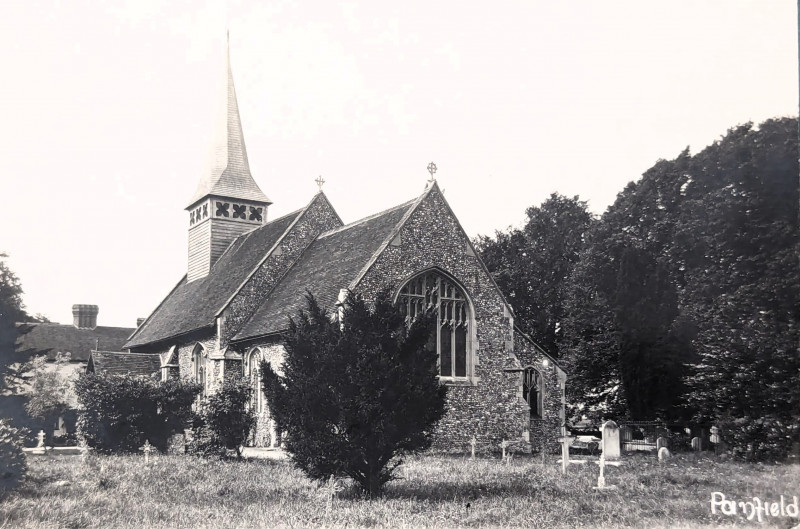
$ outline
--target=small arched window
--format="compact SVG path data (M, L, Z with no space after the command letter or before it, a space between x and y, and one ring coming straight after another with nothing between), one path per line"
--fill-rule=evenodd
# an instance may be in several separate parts
M529 367L523 371L523 379L522 388L523 398L528 404L530 408L530 414L531 418L542 418L543 414L543 383L541 374L535 368Z
M248 354L245 365L245 376L249 379L253 392L252 409L258 413L262 412L265 404L263 392L261 386L261 370L260 366L262 359L262 355L260 349L254 348Z
M206 365L205 349L201 344L197 344L193 349L192 360L193 364L194 378L197 383L201 385L202 389L202 394L206 395L206 378L207 374Z
M431 338L438 356L440 378L457 379L471 377L471 343L472 313L466 294L456 283L439 273L432 271L413 278L400 289L397 301L408 323L427 310L436 311L438 324Z

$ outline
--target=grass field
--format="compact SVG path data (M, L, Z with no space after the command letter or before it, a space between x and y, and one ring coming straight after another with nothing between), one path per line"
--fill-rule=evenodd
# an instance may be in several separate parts
M0 528L73 528L328 527L523 527L527 528L620 527L710 527L728 526L793 527L800 519L770 517L762 524L739 517L710 513L711 492L718 491L739 502L757 496L768 501L800 494L800 466L745 465L689 454L660 465L653 457L628 458L620 468L607 468L607 483L618 485L618 490L596 492L597 465L573 465L564 477L555 459L517 457L507 465L496 459L476 459L426 456L412 459L400 469L400 479L389 484L384 498L374 501L364 500L347 483L331 498L331 488L310 482L287 461L214 461L185 456L154 456L146 466L143 456L95 456L84 462L78 456L30 457L30 473L23 486L0 501Z

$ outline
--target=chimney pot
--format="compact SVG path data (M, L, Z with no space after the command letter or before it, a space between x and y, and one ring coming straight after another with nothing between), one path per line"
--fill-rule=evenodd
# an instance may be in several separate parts
M98 305L76 304L72 306L73 320L73 324L76 328L83 329L93 329L97 327L97 317L99 310Z
M137 318L136 322L136 326L137 328L140 327L145 320L147 318Z

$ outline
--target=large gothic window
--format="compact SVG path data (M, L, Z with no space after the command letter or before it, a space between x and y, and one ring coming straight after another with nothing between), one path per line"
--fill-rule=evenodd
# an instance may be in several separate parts
M435 343L435 348L438 356L440 377L452 379L469 377L470 345L470 332L472 324L472 314L465 294L454 282L443 275L435 272L429 272L412 279L402 287L398 296L398 302L409 323L426 310L433 310L437 315L437 324L435 334L431 336L431 341Z
M254 392L252 403L252 408L256 413L260 413L264 410L265 402L263 392L261 386L261 375L260 366L262 358L261 352L257 347L249 352L245 365L245 375L249 380Z
M538 370L528 366L523 372L523 382L522 386L523 394L523 398L528 404L530 408L530 414L532 418L540 418L543 416L542 403L543 396L542 377Z

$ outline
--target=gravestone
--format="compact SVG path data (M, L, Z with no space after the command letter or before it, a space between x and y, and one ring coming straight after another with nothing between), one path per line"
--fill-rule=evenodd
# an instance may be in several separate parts
M658 452L662 448L666 448L668 445L668 438L661 436L663 437L659 437L656 441L656 448Z
M713 426L710 430L710 442L716 445L720 443L721 439L720 435L719 434L719 428L715 426Z
M40 429L40 431L37 435L37 447L35 448L44 448L46 435L44 431Z
M562 447L562 473L566 475L569 462L569 447L572 443L574 437L567 435L558 439Z
M598 490L613 490L617 488L616 485L608 485L606 484L604 472L606 464L604 454L601 454L599 461L597 463L599 466L599 470L598 483L596 487L593 487L593 489ZM618 465L618 463L615 464Z
M691 446L693 451L698 451L702 450L702 439L699 437L693 437L691 441Z
M185 434L178 433L173 435L168 439L167 454L185 454L186 450L186 445Z
M664 446L658 449L658 460L660 461L664 461L670 458L671 454L667 447L665 446Z
M476 436L473 436L470 442L471 448L471 459L475 459L475 452L477 441L475 437Z
M619 428L614 421L607 421L601 426L602 440L602 456L604 460L614 460L620 458L620 435Z

